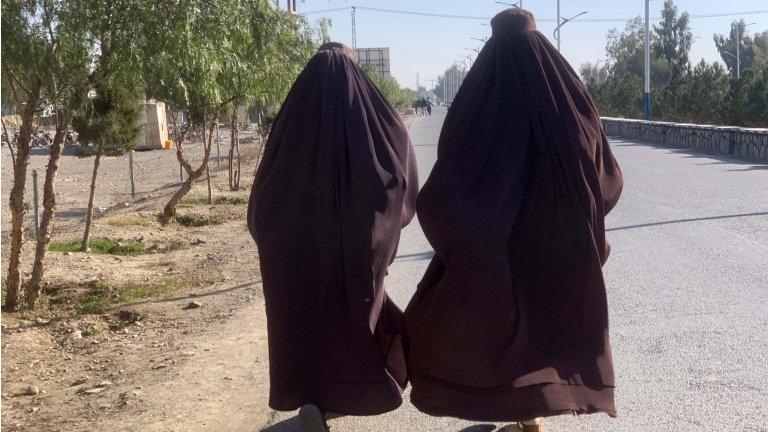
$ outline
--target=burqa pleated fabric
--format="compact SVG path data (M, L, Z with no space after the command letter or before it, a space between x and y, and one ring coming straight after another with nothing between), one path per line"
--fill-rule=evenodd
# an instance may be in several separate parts
M373 415L393 410L401 404L401 394L407 379L402 343L402 313L386 294L382 281L396 253L401 229L412 220L418 183L413 149L404 126L396 111L357 65L354 52L338 43L324 44L296 80L275 121L251 193L248 214L249 228L258 246L267 315L270 370L270 406L277 410L294 410L305 404L315 404L325 411L351 415Z
M604 412L615 417L613 370L609 343L607 306L602 267L610 252L604 229L604 216L615 206L622 188L622 175L609 146L593 102L573 69L537 29L531 13L517 9L502 12L492 20L493 33L471 68L448 113L439 139L437 163L418 197L416 214L436 254L405 313L412 403L425 413L486 421L516 421L557 414Z

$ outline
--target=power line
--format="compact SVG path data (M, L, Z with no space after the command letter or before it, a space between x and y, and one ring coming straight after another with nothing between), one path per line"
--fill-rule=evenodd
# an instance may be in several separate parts
M334 12L347 10L351 9L351 5L347 7L342 7L330 9L319 10L303 12L300 12L300 14L304 15L317 14Z
M308 15L328 13L349 10L353 8L370 11L406 15L441 18L488 21L492 17L478 16L448 14L401 10L394 9L378 8L359 6L346 6L337 8L302 12L303 15ZM758 10L704 14L689 15L690 19L741 16L750 15L764 14L768 13L768 8L762 10ZM573 22L595 23L608 22L626 22L636 18L586 18L573 20ZM540 22L556 22L556 19L540 18L536 20ZM662 17L651 17L651 21L660 21Z

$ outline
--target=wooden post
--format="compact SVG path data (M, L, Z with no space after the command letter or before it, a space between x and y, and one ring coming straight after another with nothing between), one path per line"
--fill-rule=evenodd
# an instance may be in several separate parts
M216 135L217 155L217 171L221 171L220 161L221 157L220 148L220 138L218 121L217 120L216 131Z
M207 183L208 202L209 206L213 204L212 196L212 192L210 174L209 168L207 165L206 169Z
M130 150L128 154L129 170L130 177L131 191L131 197L135 199L135 180L134 173L133 160L134 150Z
M36 241L39 237L39 225L40 221L39 214L39 203L38 180L38 174L37 170L33 170L32 174L33 176L33 188L34 210L34 215L35 237Z
M207 119L207 115L204 115L203 120L203 148L205 152L206 147L209 143L209 140L212 140L212 134L208 137L207 130L207 125L206 121ZM209 205L212 205L212 196L210 176L210 162L206 166L206 175L207 183L208 201Z

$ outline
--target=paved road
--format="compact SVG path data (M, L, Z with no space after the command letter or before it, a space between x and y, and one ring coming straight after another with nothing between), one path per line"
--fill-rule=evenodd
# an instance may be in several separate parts
M548 432L617 431L624 432L667 431L683 432L768 431L768 166L697 154L686 151L616 140L612 144L626 177L623 197L607 222L613 245L612 255L605 269L609 295L619 418L611 420L607 415L564 416L547 420ZM333 431L449 431L476 432L493 430L495 425L479 425L454 419L434 418L420 413L407 402L401 409L379 417L338 419L330 422ZM416 220L403 233L398 259L391 267L387 284L390 294L402 307L408 302L431 257L431 249ZM437 141L445 111L437 107L433 116L416 118L410 129L416 151L422 183L435 163ZM295 421L281 414L267 431L274 432L298 431Z

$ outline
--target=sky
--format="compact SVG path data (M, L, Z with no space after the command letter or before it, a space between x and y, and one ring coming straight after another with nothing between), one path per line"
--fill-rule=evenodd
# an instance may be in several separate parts
M358 9L356 15L357 47L390 47L392 75L403 85L415 88L418 74L421 85L431 89L430 79L435 78L456 61L467 60L462 56L475 55L471 49L479 47L482 43L470 38L482 38L491 34L487 19L462 19L406 15ZM331 20L331 39L352 45L351 10L311 13L317 11L354 6L488 18L506 7L491 0L422 0L418 2L401 0L298 0L296 9L313 21L324 17ZM749 34L768 29L768 0L676 0L678 10L692 15L691 28L694 38L690 61L697 62L703 58L709 61L721 61L712 38L715 33L727 34L730 30L730 23L740 18L755 24L748 27ZM584 62L605 62L605 36L611 28L623 29L626 22L584 22L572 21L562 28L561 51L576 70ZM561 16L565 18L587 11L583 18L620 20L644 15L644 0L561 0ZM538 18L538 29L554 43L552 34L555 24L557 0L522 0L524 8L529 9ZM664 0L650 0L650 19L660 16ZM739 13L748 11L765 11L758 14L694 18L695 15ZM286 8L286 0L280 0L281 7Z

